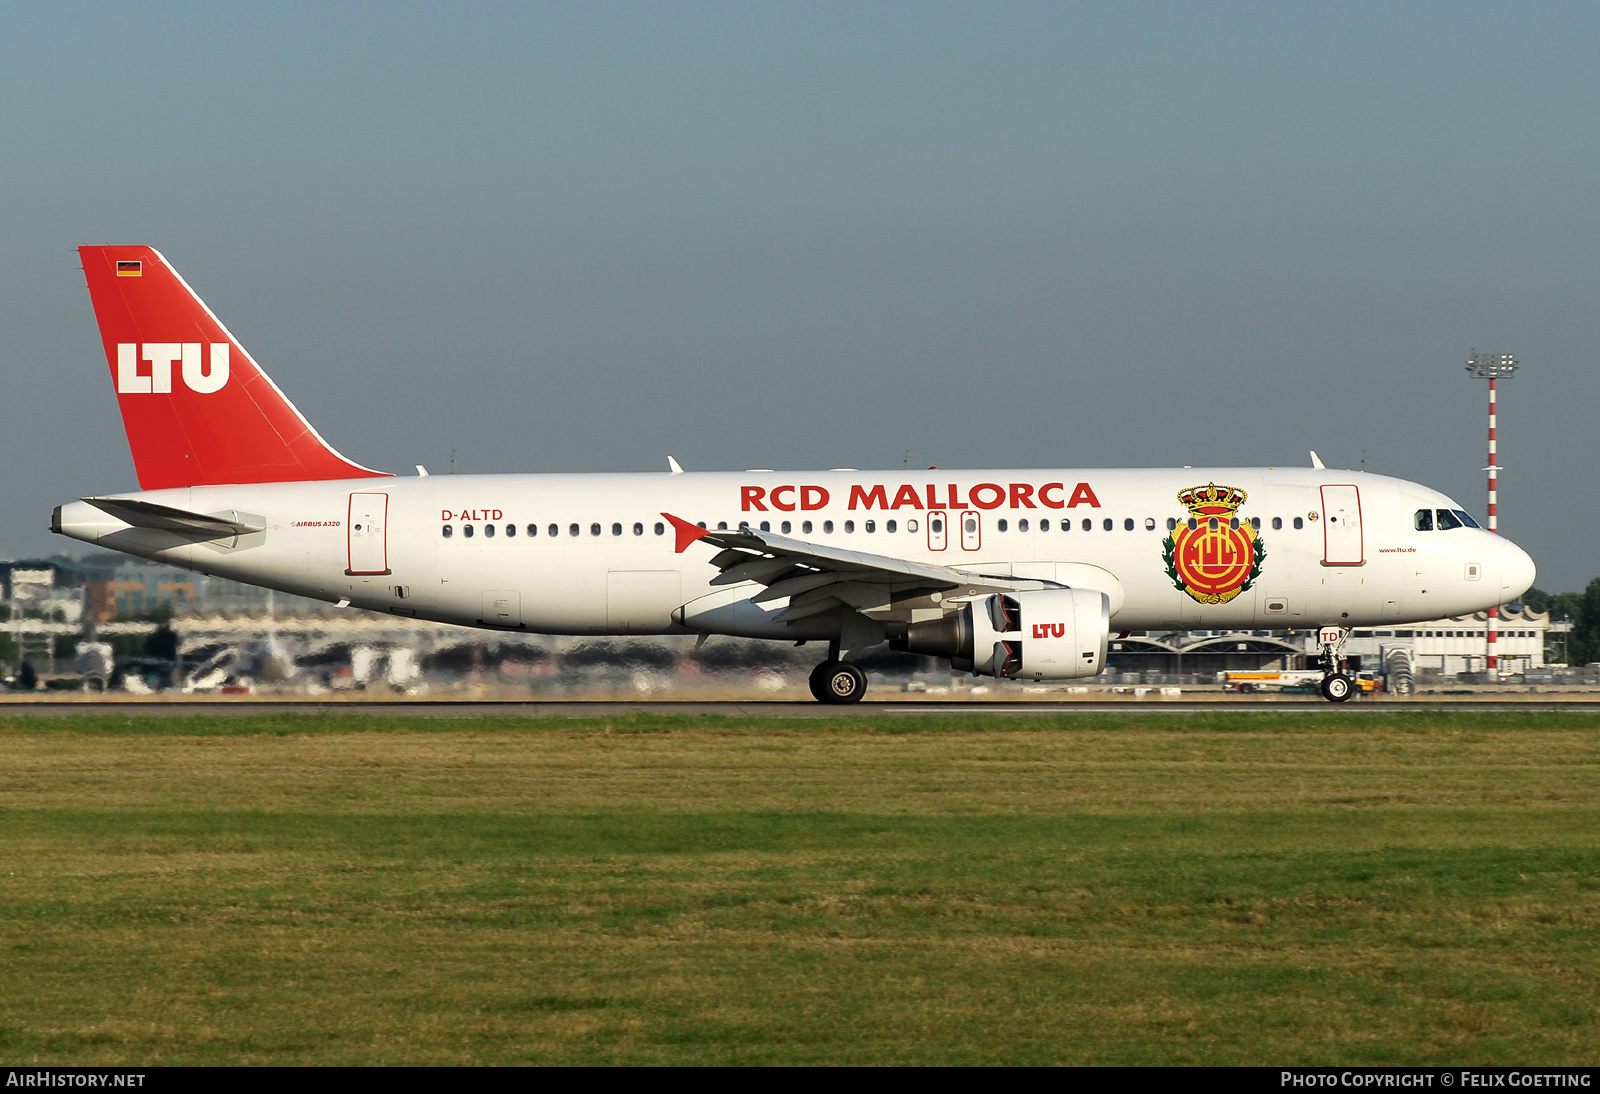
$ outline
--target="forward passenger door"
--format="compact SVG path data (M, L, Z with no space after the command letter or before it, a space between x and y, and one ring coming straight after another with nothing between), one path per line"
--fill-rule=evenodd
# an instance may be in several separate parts
M1321 487L1324 546L1323 564L1332 566L1362 565L1364 561L1364 546L1359 488L1354 485L1326 485Z

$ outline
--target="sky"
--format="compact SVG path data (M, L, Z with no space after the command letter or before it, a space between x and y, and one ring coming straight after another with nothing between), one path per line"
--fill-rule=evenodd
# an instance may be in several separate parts
M1310 458L1424 482L1483 512L1487 386L1464 372L1469 350L1516 352L1523 369L1501 387L1501 530L1533 553L1544 589L1577 589L1600 572L1596 350L1600 329L1600 4L897 4L586 4L0 4L0 558L79 549L46 530L54 504L137 486L74 247L86 243L145 243L159 248L333 445L370 467L460 472L662 470L669 452L689 469L1308 465Z

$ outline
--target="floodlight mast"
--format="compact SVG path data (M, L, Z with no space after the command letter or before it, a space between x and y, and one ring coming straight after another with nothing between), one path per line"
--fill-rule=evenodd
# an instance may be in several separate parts
M1519 366L1512 353L1480 353L1472 349L1465 367L1472 378L1489 380L1488 466L1484 469L1488 472L1488 530L1497 533L1497 513L1498 503L1497 476L1499 468L1497 460L1497 381L1501 378L1510 378ZM1498 672L1497 632L1498 606L1490 608L1487 613L1486 646L1486 668L1491 673Z

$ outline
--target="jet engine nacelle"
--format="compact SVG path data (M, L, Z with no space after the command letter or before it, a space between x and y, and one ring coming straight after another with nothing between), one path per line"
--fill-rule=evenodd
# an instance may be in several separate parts
M1071 679L1095 676L1104 669L1109 633L1110 600L1100 591L1085 589L1061 589L990 595L970 602L939 620L907 625L903 634L890 636L893 649L950 658L953 668L995 677L1046 680Z

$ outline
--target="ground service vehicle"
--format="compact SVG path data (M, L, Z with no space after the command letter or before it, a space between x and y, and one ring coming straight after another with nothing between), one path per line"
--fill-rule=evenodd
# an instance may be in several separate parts
M1326 673L1319 670L1256 670L1218 672L1218 682L1224 685L1225 689L1243 693L1280 691L1286 687L1319 686Z

